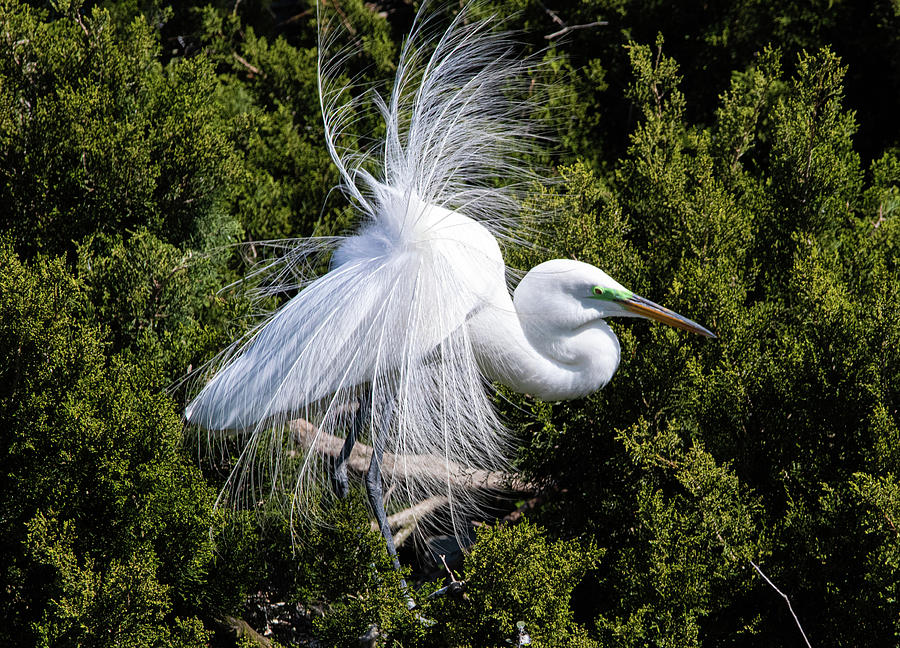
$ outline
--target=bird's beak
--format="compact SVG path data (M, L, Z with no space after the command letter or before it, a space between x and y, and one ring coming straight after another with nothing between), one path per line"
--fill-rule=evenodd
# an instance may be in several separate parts
M699 324L653 302L642 297L633 294L629 297L617 300L628 311L636 315L658 321L680 329L698 334L706 337L717 338L715 334Z

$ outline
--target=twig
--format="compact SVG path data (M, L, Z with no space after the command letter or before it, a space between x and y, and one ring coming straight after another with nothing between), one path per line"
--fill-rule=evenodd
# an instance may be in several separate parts
M344 26L347 30L352 36L357 36L357 31L352 24L347 15L343 10L339 4L338 0L331 0L332 5L339 16Z
M873 227L873 229L878 229L885 220L884 213L883 214L884 202L880 202L878 210L878 218Z
M74 19L81 28L86 37L90 37L90 33L83 21L80 11L76 9L74 13Z
M440 557L444 566L450 577L451 581L448 585L433 592L426 598L429 600L442 596L448 595L452 595L456 596L461 595L466 599L465 591L466 585L464 581L459 581L447 564L445 555L441 554Z
M605 26L609 24L608 21L593 21L593 22L582 24L567 26L551 34L545 36L544 38L548 40L554 39L573 31L601 26Z
M538 496L529 499L525 501L513 511L502 518L502 523L507 524L517 522L525 512L534 508L543 501L543 497Z
M783 597L792 616L802 636L807 647L812 648L812 647L807 637L797 616L792 607L789 597L785 594L773 583L753 560L748 558L748 560L760 576L764 579L766 583L776 591L779 595Z
M449 575L452 583L456 583L460 582L456 577L452 570L448 567L446 560L446 554L441 554L440 556L442 563Z
M291 24L300 20L312 14L313 9L306 9L297 14L291 16L280 23L279 26L283 26Z
M543 8L553 21L559 25L565 28L566 24L559 16L557 11L552 10L546 6L542 3L540 3Z
M250 63L243 57L236 52L232 52L233 57L248 70L252 73L261 76L265 76L263 72L258 68Z
M789 597L776 586L752 559L747 558L748 561L756 571L772 589L774 589L786 602L788 608L802 636L807 647L812 648L798 617L794 611ZM716 531L717 537L724 548L735 561L739 559L731 549L718 531Z

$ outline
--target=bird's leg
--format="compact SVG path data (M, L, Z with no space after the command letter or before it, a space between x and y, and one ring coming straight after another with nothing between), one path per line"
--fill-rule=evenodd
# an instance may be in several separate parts
M400 566L395 545L384 507L383 494L383 485L381 468L388 429L393 411L393 403L387 403L386 407L385 420L381 431L373 429L372 434L373 454L366 478L366 482L370 504L374 512L379 528L384 539L394 568L399 570ZM401 579L401 587L407 599L407 606L411 609L415 607L415 603L409 594L405 579Z
M369 499L377 521L379 528L387 546L388 552L396 569L400 568L396 550L384 507L383 496L383 486L381 468L385 443L385 433L376 433L373 441L374 451L367 474L366 481Z
M347 472L347 464L355 443L358 438L369 412L369 396L361 395L358 402L358 407L354 415L351 427L339 454L334 460L332 466L332 481L335 492L341 498L346 498L349 493L349 482Z

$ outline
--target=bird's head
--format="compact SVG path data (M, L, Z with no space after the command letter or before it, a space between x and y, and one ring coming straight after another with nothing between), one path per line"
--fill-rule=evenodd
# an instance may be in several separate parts
M715 334L697 323L632 292L621 285L600 269L582 262L565 259L556 259L541 264L532 269L523 279L515 293L515 303L520 313L541 313L545 323L553 322L563 328L574 329L595 320L613 317L641 317L658 321L680 329L715 339Z

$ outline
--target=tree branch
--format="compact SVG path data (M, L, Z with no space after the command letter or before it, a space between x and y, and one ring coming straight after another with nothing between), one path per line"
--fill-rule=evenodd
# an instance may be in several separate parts
M532 492L537 489L532 485L515 479L514 475L498 471L474 470L433 454L413 455L401 455L385 452L382 464L383 473L429 477L446 481L455 486L476 489L519 492ZM304 419L296 419L289 424L293 440L307 450L313 451L332 457L338 457L344 443L344 439L324 433L315 426ZM357 441L347 461L348 468L360 474L367 472L373 452L372 447ZM423 505L432 500L424 500Z
M260 648L271 648L272 643L271 640L255 631L244 619L226 615L220 622L232 635L236 639L245 639L251 645Z
M449 499L444 495L432 497L422 501L413 506L398 512L388 517L388 523L393 528L404 526L418 518L429 514L435 510L448 503Z
M810 643L797 615L793 608L789 597L777 587L752 559L746 558L749 563L771 588L785 600L789 611L795 622L807 647L812 648ZM734 561L740 560L721 535L717 529L715 534L723 547L728 553Z

